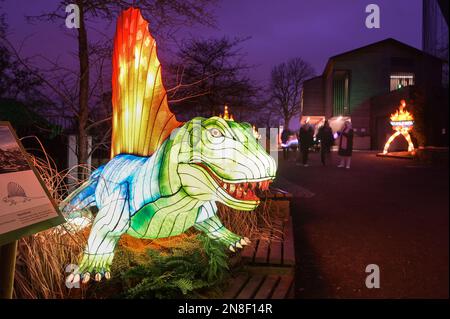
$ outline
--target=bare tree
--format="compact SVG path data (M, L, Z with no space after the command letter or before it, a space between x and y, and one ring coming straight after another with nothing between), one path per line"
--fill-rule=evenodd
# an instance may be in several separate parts
M184 43L177 55L179 61L171 66L172 74L177 76L171 82L182 83L192 83L196 85L183 85L175 90L168 90L169 96L175 111L183 117L218 115L222 111L225 104L229 104L235 114L246 113L250 108L254 107L258 89L244 73L251 67L244 62L244 57L238 45L247 39L230 39L225 37L218 39L194 39Z
M27 102L27 105L31 105L35 102L39 101L42 97L40 93L40 83L39 79L22 66L9 49L7 44L2 41L5 37L6 39L8 26L4 19L3 13L0 17L0 98L7 98L15 100L19 100Z
M314 70L310 64L300 58L295 58L290 60L286 63L282 63L274 67L271 72L271 82L270 86L272 107L276 112L280 116L283 118L286 128L288 128L291 119L300 113L300 106L303 82L308 79L314 76Z

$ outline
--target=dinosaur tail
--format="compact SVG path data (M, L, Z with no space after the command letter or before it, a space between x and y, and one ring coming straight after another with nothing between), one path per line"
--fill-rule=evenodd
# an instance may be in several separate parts
M103 167L101 166L91 174L90 178L68 196L65 200L60 203L60 208L67 221L65 225L66 230L72 232L76 232L83 229L91 224L93 217L89 207L96 206L95 196L95 192Z

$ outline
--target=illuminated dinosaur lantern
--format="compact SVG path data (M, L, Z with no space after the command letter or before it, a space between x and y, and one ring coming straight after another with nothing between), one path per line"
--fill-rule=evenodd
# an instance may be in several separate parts
M105 165L94 171L88 180L64 201L64 210L69 219L81 218L89 206L96 206L98 210L87 243L78 274L74 275L74 281L81 280L86 283L93 276L98 281L103 277L108 278L116 244L124 233L137 238L154 239L178 235L193 227L203 232L208 236L221 242L233 251L249 243L248 239L233 233L223 226L217 215L216 201L238 210L251 211L259 205L258 190L266 190L276 174L276 163L255 138L251 125L217 117L206 118L195 118L183 124L176 121L168 106L166 93L161 78L161 67L156 54L156 44L148 30L148 22L144 20L138 9L130 8L122 13L118 20L114 45L112 82L113 86L112 102L113 109L112 159Z

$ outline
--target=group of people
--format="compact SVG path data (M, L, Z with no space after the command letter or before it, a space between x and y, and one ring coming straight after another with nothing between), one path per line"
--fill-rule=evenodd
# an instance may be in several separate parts
M353 129L350 121L345 121L342 130L338 132L338 154L340 158L339 168L345 168L350 169L352 152L353 150ZM314 128L309 124L307 123L302 125L298 134L298 140L300 153L297 164L306 167L308 166L308 162L310 149L313 145L314 141ZM324 125L319 128L316 137L320 144L320 156L322 165L326 166L331 157L331 149L335 142L335 137L327 119L325 120ZM284 131L283 130L281 138L283 144L288 138L288 132L286 129L286 133L283 135ZM287 148L283 146L284 157L287 159Z

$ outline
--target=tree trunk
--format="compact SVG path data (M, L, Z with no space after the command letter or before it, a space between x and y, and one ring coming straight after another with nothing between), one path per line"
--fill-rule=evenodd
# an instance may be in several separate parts
M285 116L284 119L284 129L289 129L289 123L291 119L291 117Z
M84 17L84 11L83 0L77 0L77 4L79 7L80 19L80 23L78 31L78 40L79 50L78 54L79 58L80 68L79 97L78 124L78 140L77 144L78 148L78 164L81 165L86 164L88 160L88 133L86 129L88 122L89 109L88 106L89 84L89 57L87 35ZM82 177L84 170L79 170L80 177Z

